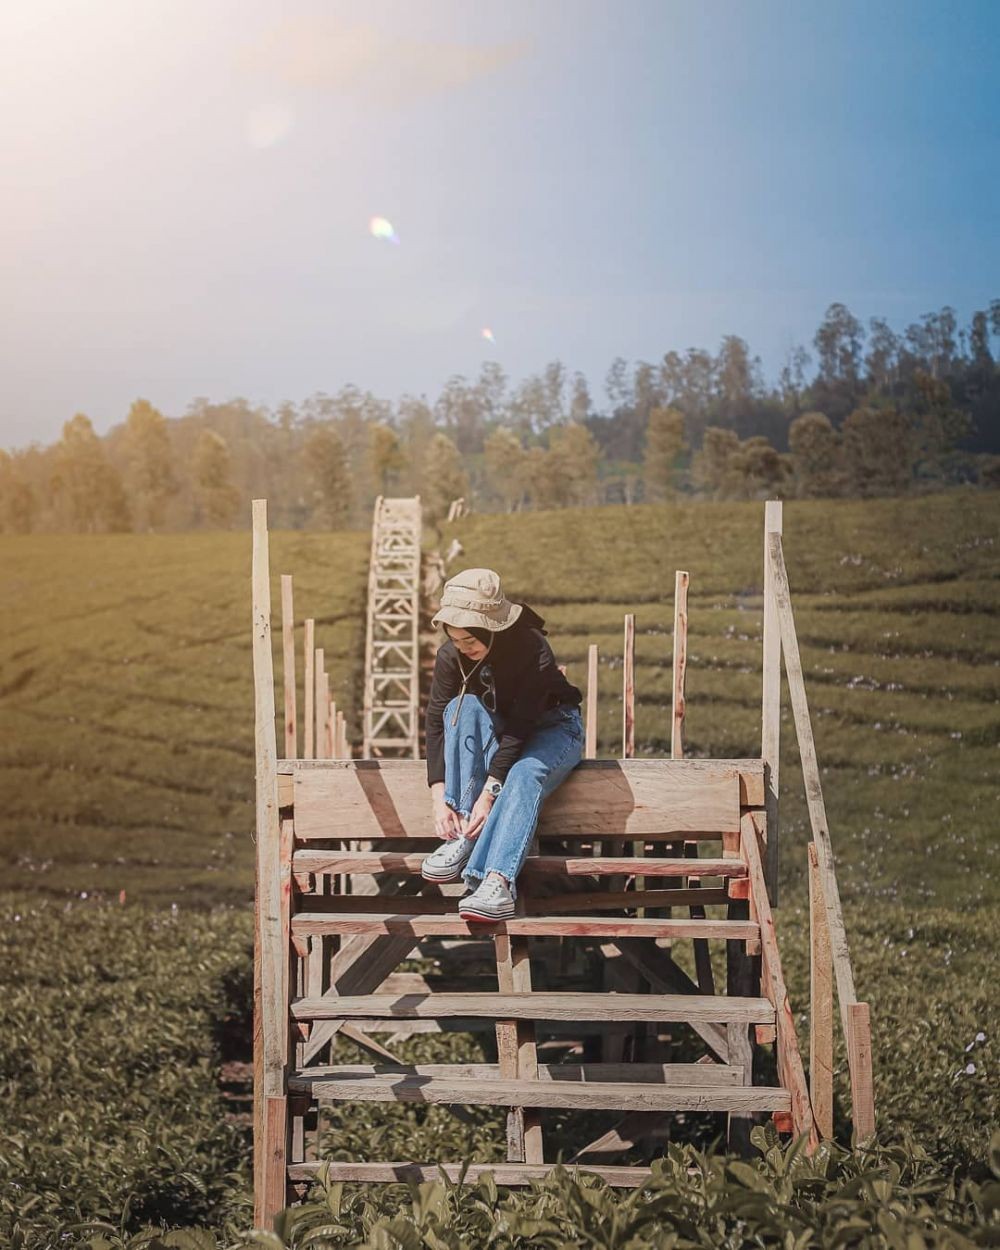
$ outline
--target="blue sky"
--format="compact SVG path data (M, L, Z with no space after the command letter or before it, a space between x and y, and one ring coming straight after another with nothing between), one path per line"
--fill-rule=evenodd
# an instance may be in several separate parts
M386 397L436 392L451 373L476 374L483 359L497 359L515 379L557 357L587 375L598 398L612 357L657 361L668 348L716 347L724 333L742 334L773 377L792 343L808 343L827 305L840 299L862 318L884 314L896 328L949 302L962 319L1000 294L1000 74L1000 3L875 0L684 0L478 4L446 0L411 3L284 3L237 0L8 0L0 17L0 331L0 446L52 440L75 410L87 412L101 432L120 420L140 394L175 416L196 396L273 404L353 382ZM374 213L393 221L400 245L376 241L366 229Z

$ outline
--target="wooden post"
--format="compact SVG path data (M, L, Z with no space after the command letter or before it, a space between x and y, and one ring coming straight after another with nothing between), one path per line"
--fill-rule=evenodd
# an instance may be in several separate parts
M351 752L347 741L346 722L345 714L339 709L336 714L336 738L338 745L336 756L340 759L347 759L351 758Z
M869 1004L857 1001L849 1006L847 1040L852 1098L852 1112L855 1142L862 1142L875 1132L875 1115L871 1050L871 1037Z
M314 663L314 697L315 719L315 758L325 758L325 728L327 716L327 705L324 696L324 648L316 648Z
M339 741L337 735L338 715L335 699L329 698L327 704L326 738L328 749L328 757L334 759L339 758ZM328 679L325 685L328 690Z
M769 543L772 535L782 535L782 504L780 500L768 500L765 505L764 544L762 725L762 758L764 762L767 841L765 856L765 872L770 900L774 907L778 904L779 771L781 676L781 634L775 602L772 563L769 557Z
M671 739L671 758L678 759L683 758L683 736L685 712L685 683L687 656L687 637L688 615L687 602L689 575L686 571L675 571L674 625L673 636L673 673Z
M255 1227L269 1231L278 1212L286 1206L286 1172L289 1128L286 1089L289 1036L288 936L283 931L283 919L274 688L271 643L271 614L266 499L252 500L253 547L252 552L253 660L255 704L257 926L254 961L260 977L260 1035L262 1084L255 1088L255 1101L262 1100L262 1108L255 1112L255 1126L262 1130L255 1144L255 1177L261 1182L255 1192Z
M304 626L304 740L303 759L315 759L314 730L314 665L315 661L314 646L315 623L313 618L306 618Z
M634 727L635 711L634 650L635 615L630 613L625 615L624 622L623 689L623 758L629 759L634 757L635 745L635 732Z
M811 842L808 847L809 873L810 953L810 1096L819 1133L825 1140L833 1137L833 990L830 942L819 874L816 847Z
M588 648L585 745L584 758L597 758L598 707L598 645L590 644Z
M291 575L281 575L283 670L284 715L285 724L284 745L284 755L286 759L295 759L297 755L297 718L294 629L293 588Z

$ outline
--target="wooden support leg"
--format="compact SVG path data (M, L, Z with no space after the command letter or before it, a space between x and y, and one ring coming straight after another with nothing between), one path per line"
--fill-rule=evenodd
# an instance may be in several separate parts
M746 954L744 943L730 940L727 944L727 995L753 998L759 994L760 979L756 959ZM745 1025L730 1024L727 1028L729 1063L744 1068L744 1084L753 1085L753 1045L749 1028ZM755 1120L754 1113L741 1111L728 1114L727 1143L730 1151L743 1155L751 1154L750 1132ZM749 903L745 900L732 900L728 906L728 920L745 920L749 918Z
M875 1130L875 1111L873 1093L870 1016L868 1003L851 1003L847 1013L848 1025L847 1042L851 1077L852 1107L855 1141L860 1142L871 1136Z
M694 938L694 951L696 974L700 992L705 995L714 995L715 988L708 941L704 939ZM698 858L698 843L688 842L684 844L684 857ZM690 906L690 915L692 919L706 919L706 914L704 906ZM700 888L701 883L698 878L691 878L686 884L693 888Z
M500 1073L501 1078L537 1079L538 1074L534 1022L506 1020L497 1022L496 1027ZM531 993L530 963L527 939L498 935L494 938L497 960L498 988L501 993ZM538 1109L510 1108L507 1126L508 1162L544 1163L540 1116Z
M809 867L810 940L810 1098L818 1132L825 1140L833 1137L833 977L830 938L818 869L818 859L815 845L811 843L808 848Z

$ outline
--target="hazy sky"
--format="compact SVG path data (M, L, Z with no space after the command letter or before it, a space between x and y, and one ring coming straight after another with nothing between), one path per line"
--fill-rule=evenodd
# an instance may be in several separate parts
M716 347L723 333L744 335L773 376L791 343L809 341L827 304L841 299L859 316L885 315L896 328L947 302L965 319L1000 293L1000 2L896 0L549 0L280 3L269 0L1 0L0 26L0 445L52 440L76 410L106 431L140 394L174 416L196 395L273 404L353 382L391 399L403 392L434 394L451 372L476 373L483 358L497 358L515 379L556 357L587 374L598 396L613 356L658 360L667 348ZM395 224L399 246L368 235L375 213Z

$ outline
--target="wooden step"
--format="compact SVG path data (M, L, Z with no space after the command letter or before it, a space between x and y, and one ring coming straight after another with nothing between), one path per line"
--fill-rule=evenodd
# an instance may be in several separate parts
M689 1063L576 1063L542 1064L538 1066L538 1079L543 1081L596 1082L631 1082L693 1086L741 1086L745 1083L743 1067L711 1062ZM341 1078L348 1077L398 1077L402 1076L474 1079L500 1079L500 1068L497 1063L469 1063L398 1065L358 1064L309 1066L308 1072L317 1077Z
M787 1089L762 1086L691 1086L614 1082L581 1083L522 1079L493 1080L404 1076L384 1077L334 1077L314 1075L310 1068L290 1074L288 1091L306 1094L315 1099L342 1102L410 1103L628 1111L788 1111L792 1103Z
M409 935L415 938L434 936L475 936L503 934L514 936L566 936L670 938L712 938L747 941L759 938L759 926L754 922L707 919L671 919L593 916L526 916L490 923L464 921L457 915L400 915L389 912L364 914L328 914L303 912L291 918L291 933L298 937L340 934L371 936L389 934ZM391 898L378 900L372 899L391 907Z
M529 876L541 875L563 877L625 875L638 875L646 877L691 878L715 877L732 878L746 877L747 869L742 860L725 858L585 857L529 856L524 862L523 873ZM299 850L293 854L293 872L303 874L381 873L418 874L425 856L420 854Z
M730 900L725 890L716 888L698 889L627 890L623 891L598 890L563 894L532 894L526 886L523 893L526 915L577 914L594 910L629 910L658 908L718 906L727 904ZM443 895L425 894L413 896L391 895L393 915L439 915L457 913L457 900L465 894L464 886L443 885ZM300 891L301 903L314 913L330 914L371 913L374 895L367 894L319 894L312 891Z
M290 1006L292 1017L298 1020L339 1019L434 1019L450 1017L578 1021L697 1022L761 1024L774 1023L774 1007L767 999L685 994L651 994L552 992L509 993L445 993L341 995L293 999Z
M293 1183L311 1182L323 1168L330 1182L350 1182L375 1183L440 1181L443 1173L450 1181L474 1184L482 1177L491 1175L498 1185L523 1187L546 1177L555 1165L547 1164L470 1164L449 1163L312 1161L289 1165L287 1169L288 1180ZM652 1175L649 1167L607 1166L581 1165L569 1165L569 1172L599 1176L611 1187L634 1188L644 1183Z

